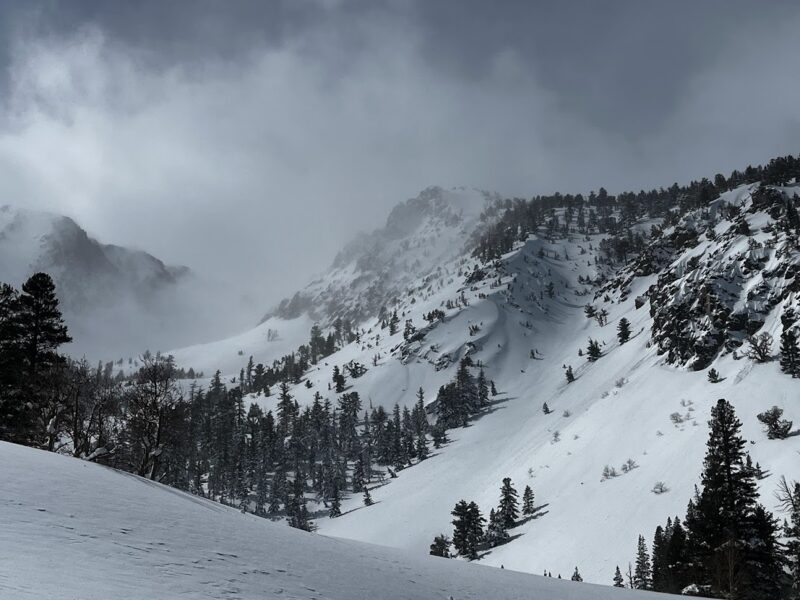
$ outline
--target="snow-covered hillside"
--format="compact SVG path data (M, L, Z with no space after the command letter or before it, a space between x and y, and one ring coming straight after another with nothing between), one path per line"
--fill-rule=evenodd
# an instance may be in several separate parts
M641 255L652 262L646 269L640 260L616 273L597 260L603 235L529 236L500 260L487 265L463 252L463 235L436 252L441 258L415 274L391 300L390 307L398 310L401 326L393 336L374 318L363 320L360 341L351 343L312 368L304 382L290 391L302 406L310 404L316 392L334 400L330 385L332 367L356 361L369 369L360 378L348 380L348 391L358 391L366 407L412 406L419 388L430 403L441 386L452 379L459 359L467 354L482 365L499 390L490 409L467 427L448 431L452 442L374 490L375 506L363 507L359 496L346 500L341 518L316 521L321 533L412 550L422 556L436 534L452 532L450 510L459 499L474 500L486 511L497 504L501 479L510 476L518 490L531 485L540 515L513 530L513 540L484 554L479 562L534 573L546 570L568 576L577 563L587 581L609 584L617 564L624 570L633 557L638 534L650 535L669 516L682 515L700 475L710 409L719 397L731 401L742 421L751 456L768 474L760 483L762 502L776 510L773 494L780 476L800 478L800 436L769 441L755 415L776 404L784 408L787 418L800 422L798 381L781 372L776 361L758 364L742 356L742 337L719 344L693 365L717 369L723 381L710 383L707 370L695 371L669 363L668 343L652 343L653 318L677 302L698 308L693 331L731 330L736 318L701 320L710 294L701 283L713 275L725 291L726 318L744 311L757 330L780 334L781 316L799 301L793 271L800 255L775 227L766 207L753 201L754 186L743 186L721 197L710 211L694 211L664 231ZM223 363L234 377L251 352L257 362L278 358L267 346L241 340L178 353L206 370ZM617 323L624 317L631 322L632 338L622 346L616 338ZM586 360L588 338L599 340L604 355L594 363ZM423 334L421 341L404 342L402 324L407 319ZM604 326L584 315L585 304L609 311ZM310 322L271 317L269 326L280 330ZM245 352L234 363L220 361L219 347L231 355L237 346ZM445 319L428 325L422 316L435 309L445 309ZM265 409L276 410L276 397L252 397ZM722 286L726 265L733 265L736 282ZM348 278L340 269L331 275L343 291ZM738 206L746 216L736 218L722 208ZM602 289L589 284L601 275L609 281ZM736 264L754 257L743 276ZM602 478L605 466L615 468L617 477ZM567 383L565 366L572 367L577 380ZM747 233L736 228L743 217L750 225ZM652 492L658 481L665 485L666 493ZM635 227L647 230L654 222L642 221ZM663 316L656 332L666 329ZM542 413L545 401L553 412Z
M497 195L486 192L461 188L446 190L439 187L430 187L420 193L417 197L398 204L391 212L383 228L359 235L338 254L327 271L308 285L267 313L257 328L221 341L168 351L178 362L209 374L218 369L236 374L250 355L265 365L307 342L310 327L315 321L329 327L337 318L357 325L378 314L381 309L403 294L419 280L437 271L440 266L458 259L463 254L471 236L479 225L482 211L500 200Z
M140 478L76 459L0 442L0 570L0 597L17 600L48 598L110 599L237 598L244 600L268 598L352 600L384 598L429 600L466 599L601 600L652 598L652 594L617 590L467 564L300 532Z

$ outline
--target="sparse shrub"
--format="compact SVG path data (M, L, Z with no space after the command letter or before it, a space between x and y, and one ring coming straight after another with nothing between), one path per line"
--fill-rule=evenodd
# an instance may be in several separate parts
M602 479L605 480L616 477L619 475L615 468L608 465L605 465L603 469L602 475Z
M673 412L670 416L670 418L673 423L673 424L678 425L684 422L684 417L678 412Z
M621 469L623 473L627 473L638 467L638 465L634 460L629 458L621 467Z
M764 363L772 359L771 352L773 341L772 336L766 332L761 332L763 333L748 338L748 347L745 353L747 357L759 363Z
M657 481L654 485L652 489L652 493L659 495L665 493L669 491L669 489L663 481Z
M765 430L769 439L785 439L788 435L792 427L792 421L782 419L783 410L774 405L771 409L757 415L757 419L765 425Z

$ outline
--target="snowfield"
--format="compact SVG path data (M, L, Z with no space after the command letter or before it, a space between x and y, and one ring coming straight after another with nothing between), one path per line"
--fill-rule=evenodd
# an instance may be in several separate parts
M613 600L654 598L651 593L620 590L491 568L302 532L127 474L80 460L0 442L0 599L17 600L52 598L75 600L204 598L259 599L274 598L319 600L440 599Z

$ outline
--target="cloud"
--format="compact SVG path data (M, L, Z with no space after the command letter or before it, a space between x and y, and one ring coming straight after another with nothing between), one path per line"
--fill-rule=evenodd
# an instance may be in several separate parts
M658 69L669 67L669 47L649 47L646 30L616 45L613 37L588 41L548 34L544 46L522 43L523 18L510 36L487 16L482 30L476 13L466 38L451 30L434 31L435 18L417 5L397 2L383 11L334 2L323 8L307 2L273 26L274 36L256 35L244 21L226 22L226 32L205 28L212 20L186 14L193 33L185 40L165 29L156 40L126 32L124 23L77 17L79 26L62 31L47 27L21 27L10 49L6 112L0 127L0 198L68 214L104 241L142 248L169 262L188 265L215 282L220 321L239 329L255 321L268 306L296 289L331 262L334 254L356 231L380 225L391 206L431 184L476 186L512 196L607 187L610 191L660 185L730 169L797 149L797 87L789 78L798 47L796 11L750 26L720 19L721 35L714 34L713 51L697 44L697 66L683 56L680 70L648 72L647 59ZM615 58L614 80L592 75L596 57L581 71L581 59L589 53ZM660 77L672 78L675 84L632 93ZM629 29L624 21L616 22L613 33L622 37ZM563 44L575 45L581 52L547 51ZM546 10L537 30L547 31ZM660 44L671 36L662 31L657 38ZM593 31L588 21L578 31Z

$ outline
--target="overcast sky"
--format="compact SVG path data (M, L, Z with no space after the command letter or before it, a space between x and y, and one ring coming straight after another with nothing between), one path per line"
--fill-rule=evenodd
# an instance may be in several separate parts
M135 246L229 282L231 295L249 294L259 307L291 292L327 266L336 250L357 231L381 225L390 207L431 184L475 186L511 196L664 185L764 161L774 155L800 152L800 81L796 78L800 45L800 3L722 0L505 2L427 0L390 2L333 0L137 2L0 0L0 201L68 213L103 241Z

